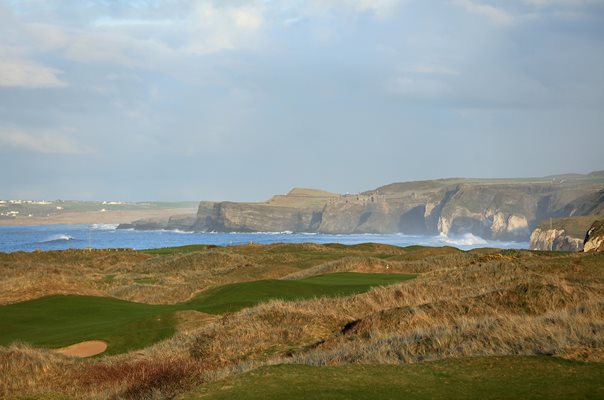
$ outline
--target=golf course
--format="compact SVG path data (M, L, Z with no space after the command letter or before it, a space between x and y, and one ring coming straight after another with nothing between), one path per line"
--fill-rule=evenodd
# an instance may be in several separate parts
M483 399L565 399L569 398L596 399L604 397L604 302L604 255L594 254L488 249L465 251L450 247L401 247L368 243L349 246L338 244L286 244L227 246L197 245L146 250L106 249L0 253L0 397L11 399L277 399Z
M168 305L154 305L101 297L71 295L49 296L29 301L0 306L0 345L7 345L16 341L49 348L60 347L88 340L102 340L108 343L107 354L116 354L143 348L173 335L175 331L174 313L178 311L191 310L212 314L222 314L235 311L274 299L297 300L328 296L346 296L365 291L374 286L393 284L414 278L414 275L394 274L367 274L350 272L329 274L298 280L262 280L225 285L209 289L194 297L190 302Z

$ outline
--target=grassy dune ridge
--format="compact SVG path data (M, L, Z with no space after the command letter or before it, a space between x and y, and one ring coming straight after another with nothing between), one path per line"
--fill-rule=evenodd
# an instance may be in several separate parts
M417 278L403 283L374 288L352 296L325 297L294 301L272 300L193 325L191 329L136 352L84 360L76 360L23 345L0 346L0 367L5 379L0 380L0 395L7 396L78 398L171 398L178 394L194 396L216 385L236 386L241 373L272 365L283 365L282 382L296 382L296 364L323 367L353 368L376 364L394 366L418 363L429 374L439 371L431 361L446 360L452 370L479 355L492 364L492 376L509 376L483 390L515 382L505 371L527 365L527 372L540 368L531 357L509 364L496 356L542 356L541 360L556 360L552 355L591 363L604 361L604 256L600 254L577 254L484 249L466 252L448 248L400 248L372 244L359 246L283 245L218 248L201 247L187 252L165 250L162 254L96 253L104 262L88 254L74 253L65 265L82 264L83 277L76 278L56 260L69 257L47 254L9 256L20 258L21 271L14 264L3 268L7 255L0 255L0 271L13 282L19 282L19 274L40 277L40 281L20 290L16 287L6 298L34 298L51 288L42 271L51 270L50 276L66 278L63 290L75 292L94 288L101 293L116 293L125 299L136 297L150 300L183 298L188 301L201 292L185 278L189 277L206 290L220 285L264 279L297 279L337 272L358 272L419 274ZM601 397L601 370L589 367L570 393L582 398ZM391 373L373 372L385 380L367 380L362 373L349 369L343 374L334 373L334 388L343 375L376 385L386 385L400 374L403 379L414 374L403 369ZM537 374L522 387L547 398L551 375ZM559 376L572 377L579 364L556 363ZM479 384L485 365L475 364L473 378ZM169 294L153 296L139 287L149 287ZM155 284L132 283L141 278L157 279ZM99 285L99 279L109 274L115 275L111 281ZM478 397L480 385L466 385ZM86 267L83 258L96 263L94 268ZM444 387L441 398L449 394ZM85 285L92 276L93 284Z
M25 253L0 253L0 304L7 304L55 294L76 294L109 297L152 304L171 304L187 301L206 289L226 284L268 279L277 279L326 263L353 257L405 257L409 251L396 247L376 244L351 246L303 244L299 245L276 244L265 246L255 245L231 247L223 247L199 245L139 251L127 250L97 250L93 251L73 250ZM378 260L370 265L360 266L357 272L417 273L396 267L394 258L391 262ZM449 247L446 252L460 252ZM391 269L385 269L391 263Z

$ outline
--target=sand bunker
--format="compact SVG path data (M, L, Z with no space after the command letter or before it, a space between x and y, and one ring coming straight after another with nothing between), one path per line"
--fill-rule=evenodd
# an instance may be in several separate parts
M85 357L90 357L104 352L107 348L107 343L103 341L99 340L93 340L77 343L72 345L57 349L54 350L57 352L66 355L84 358Z

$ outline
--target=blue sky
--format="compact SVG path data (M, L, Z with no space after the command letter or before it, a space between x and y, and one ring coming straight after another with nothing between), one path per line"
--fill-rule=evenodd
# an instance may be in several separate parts
M600 0L381 0L99 1L0 1L0 198L162 200L261 200L295 186L314 187L340 192L358 192L396 181L453 177L523 177L604 169L604 1Z

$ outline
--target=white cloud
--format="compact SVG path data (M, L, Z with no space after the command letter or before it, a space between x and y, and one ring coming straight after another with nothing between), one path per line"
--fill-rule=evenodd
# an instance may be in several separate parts
M19 149L42 154L82 154L86 152L68 136L61 132L41 132L33 133L20 130L4 130L0 132L0 149L5 147Z
M44 88L61 87L67 84L59 78L60 71L27 59L16 52L9 49L0 49L0 87Z
M233 5L205 1L197 4L182 15L168 15L162 19L156 18L152 19L105 17L97 18L91 21L88 26L75 28L48 23L27 23L21 27L35 48L45 51L61 51L67 59L85 62L98 62L133 67L153 67L170 59L193 54L198 55L208 54L250 46L254 44L254 35L259 32L264 22L264 8L263 4Z
M261 13L258 9L247 7L245 8L239 8L232 11L231 14L234 21L239 28L251 30L255 30L259 28L262 24L262 20Z
M453 0L453 4L461 7L468 12L485 17L497 24L504 25L511 23L514 19L513 15L505 10L489 4L484 4L478 1L468 0Z
M225 50L235 49L250 43L252 39L252 35L258 31L263 23L263 8L259 6L218 7L211 3L202 3L194 12L188 23L188 31L190 38L190 43L185 47L186 52L194 54L207 54Z
M24 34L32 45L40 51L49 52L60 52L67 59L83 62L112 64L133 67L147 67L153 64L152 61L160 59L170 55L174 51L158 40L138 37L130 34L127 30L121 31L114 27L97 27L86 30L82 29L67 28L50 24L30 23L23 26Z

